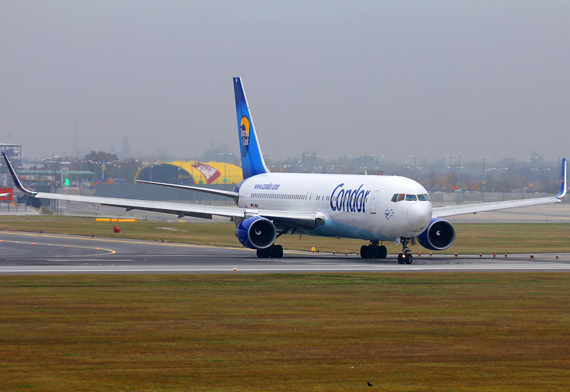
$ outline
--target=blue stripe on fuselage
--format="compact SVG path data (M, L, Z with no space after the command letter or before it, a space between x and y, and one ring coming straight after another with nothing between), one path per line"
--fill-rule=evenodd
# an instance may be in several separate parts
M308 232L314 235L329 237L338 237L360 239L366 240L389 241L393 241L396 239L389 238L380 234L367 230L359 228L329 219L327 219L323 225Z

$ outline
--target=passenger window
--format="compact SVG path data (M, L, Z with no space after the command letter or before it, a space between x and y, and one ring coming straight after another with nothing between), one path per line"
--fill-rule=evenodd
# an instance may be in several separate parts
M405 198L405 194L399 194L397 199L396 202L403 201Z
M417 201L417 199L416 195L408 195L410 194L406 195L406 201Z

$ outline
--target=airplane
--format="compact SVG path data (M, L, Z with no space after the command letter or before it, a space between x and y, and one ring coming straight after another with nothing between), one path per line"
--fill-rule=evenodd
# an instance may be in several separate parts
M146 181L140 183L205 192L231 198L235 201L236 207L208 206L167 202L33 192L23 186L7 156L3 155L16 186L22 192L36 198L92 203L123 208L174 214L180 218L187 216L210 219L214 216L229 217L235 222L237 239L245 247L256 250L257 258L282 258L283 247L274 243L283 234L296 234L359 239L370 242L360 248L360 256L365 259L383 259L387 257L387 249L382 242L395 242L402 245L402 251L397 258L398 264L412 264L413 258L409 246L417 242L428 250L445 250L454 243L456 235L453 225L443 218L449 216L560 202L566 193L566 159L562 160L559 192L556 196L531 199L440 207L433 207L427 190L419 183L409 178L398 176L372 176L335 174L271 173L265 163L241 79L237 76L233 79L243 180L231 191L210 189L192 186Z

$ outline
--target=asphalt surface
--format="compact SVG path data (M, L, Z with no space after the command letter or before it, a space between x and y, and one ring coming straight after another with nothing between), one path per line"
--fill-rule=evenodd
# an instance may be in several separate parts
M0 232L0 274L72 274L95 273L107 274L142 273L291 273L314 272L373 272L432 271L436 272L451 271L570 271L570 253L558 254L537 254L532 260L529 254L492 256L466 255L430 255L425 253L418 257L416 252L413 265L398 265L394 254L383 260L364 260L355 255L312 254L304 252L286 251L282 259L258 259L254 251L241 248L220 248L194 245L162 243L145 241L43 234Z

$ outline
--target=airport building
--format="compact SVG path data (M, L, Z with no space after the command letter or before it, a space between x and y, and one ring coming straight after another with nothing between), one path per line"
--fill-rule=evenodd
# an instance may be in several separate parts
M4 153L12 163L17 168L21 167L22 163L22 145L16 144L10 144L0 143L0 152ZM5 187L7 186L11 187L13 183L10 177L10 175L7 167L2 161L2 165L0 165L0 185Z
M195 161L176 161L174 162L155 163L142 167L136 174L134 180L152 181L184 185L199 185L197 184L212 185L236 184L243 180L243 174L241 168L233 164L228 163L211 161L206 163Z

